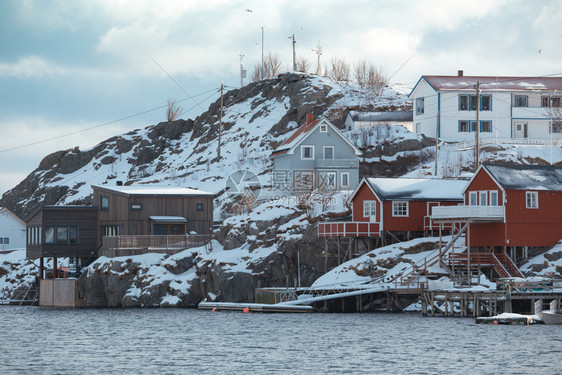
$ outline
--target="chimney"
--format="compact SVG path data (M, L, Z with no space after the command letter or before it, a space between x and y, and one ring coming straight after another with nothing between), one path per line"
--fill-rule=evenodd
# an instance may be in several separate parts
M458 70L458 76L461 77L462 77L464 73L463 74L463 70Z
M312 113L307 113L306 116L306 120L305 125L307 125L311 123L313 120L314 122L314 114Z

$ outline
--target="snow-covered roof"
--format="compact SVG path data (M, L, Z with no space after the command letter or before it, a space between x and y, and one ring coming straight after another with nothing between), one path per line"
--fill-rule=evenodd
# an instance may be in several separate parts
M504 189L513 190L539 190L562 191L562 166L540 165L508 165L486 164L483 166L490 174Z
M94 186L91 188L116 192L131 196L132 195L137 196L141 195L152 196L162 195L169 196L213 196L216 194L200 190L180 187L160 186L155 185L137 186Z
M151 221L163 223L186 223L187 219L183 217L179 216L150 216L149 218Z
M349 111L348 114L352 119L354 121L367 122L390 121L413 121L413 111L403 111L381 112L367 112Z
M462 201L463 197L462 192L467 184L467 180L437 179L399 178L366 178L367 182L378 197L383 200L425 200L448 201Z
M480 82L480 90L487 90L510 91L547 91L562 90L562 77L520 77L498 76L439 76L425 75L420 78L420 82L423 79L433 87L436 91L445 90L467 90L474 91L477 82ZM417 85L412 91L416 89Z

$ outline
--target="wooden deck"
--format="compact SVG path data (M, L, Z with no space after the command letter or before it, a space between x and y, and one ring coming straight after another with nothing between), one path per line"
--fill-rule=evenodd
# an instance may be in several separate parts
M190 248L206 246L210 243L211 235L163 235L159 236L145 235L121 235L119 236L107 236L103 238L102 246L98 251L98 256L114 257L125 256L139 255L147 253L154 253L175 254Z

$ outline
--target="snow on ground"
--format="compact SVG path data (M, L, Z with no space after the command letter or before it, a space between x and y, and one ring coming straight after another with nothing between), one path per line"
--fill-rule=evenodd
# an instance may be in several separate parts
M434 256L438 250L439 237L425 237L390 245L373 250L356 258L350 260L340 265L319 278L315 282L312 287L332 286L334 287L341 286L347 283L353 283L355 284L369 282L374 278L382 282L391 282L395 276L405 273L412 269L412 265L423 267L425 258ZM408 249L418 246L425 243L434 244L434 249L413 254L407 254ZM456 251L462 251L464 248L464 238L460 237L455 243ZM445 243L452 239L449 237L442 237Z
M531 259L520 268L524 275L533 274L539 276L551 277L558 278L562 278L562 240L551 249L544 253Z

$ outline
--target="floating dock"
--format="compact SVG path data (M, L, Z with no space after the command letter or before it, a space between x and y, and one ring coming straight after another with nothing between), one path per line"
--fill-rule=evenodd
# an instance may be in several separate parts
M220 311L224 310L239 311L257 312L270 313L309 313L313 312L312 306L304 305L306 306L292 305L269 304L249 303L241 303L219 302L201 302L198 306L199 309L208 310L215 310Z
M504 313L499 315L490 317L480 317L476 318L476 324L492 324L499 325L497 324L506 325L523 325L540 324L544 323L535 315L526 315L510 313Z

